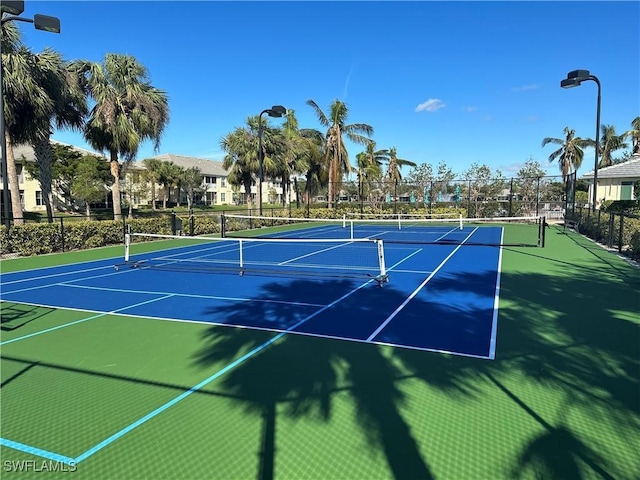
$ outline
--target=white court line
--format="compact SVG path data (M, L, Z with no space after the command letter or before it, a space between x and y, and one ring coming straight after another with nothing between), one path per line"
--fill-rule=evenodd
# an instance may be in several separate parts
M107 266L98 267L82 270L75 270L67 272L39 276L37 277L31 277L23 279L4 282L2 282L2 286L18 283L51 278L79 273L90 272L92 271L110 268L113 269L113 265L105 265ZM28 272L31 270L25 270L18 272L10 272L13 273L19 273ZM54 267L46 267L49 268L55 268L67 266L65 265Z
M436 268L411 294L366 340L370 341L387 326L390 321L398 315L398 314L436 274L446 263L463 245L475 232L480 227L476 227Z
M435 240L436 242L442 239L451 233L455 232L455 231L459 230L458 228L454 228L452 229L441 236L439 237ZM476 228L478 228L477 226Z
M116 314L121 311L168 298L174 295L165 295L165 296L141 302L108 312L104 312L68 323L26 335L12 339L0 342L0 346L36 336L80 323L112 314Z
M492 322L489 357L491 359L495 359L495 353L497 338L497 328L499 305L499 299L501 279L501 268L503 248L500 246L498 264L498 271L496 281L496 286L494 298L494 306ZM503 236L504 238L504 228L502 228L500 245L504 243Z

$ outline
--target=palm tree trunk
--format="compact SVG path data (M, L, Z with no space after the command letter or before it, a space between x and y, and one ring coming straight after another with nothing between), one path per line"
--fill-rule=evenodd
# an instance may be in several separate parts
M328 191L328 208L331 209L333 205L333 203L335 192L334 172L336 167L335 162L333 160L330 162L328 176L329 180Z
M245 194L249 213L251 213L253 202L252 203L251 190L251 182L249 181L250 182L245 182L244 186L245 190Z
M6 137L7 165L7 172L9 184L11 199L13 222L14 225L21 225L24 223L22 205L20 199L19 180L18 182L17 170L14 157L11 140L7 130L5 137Z
M294 189L296 197L296 208L300 209L300 203L299 188L297 180L297 177L294 177Z
M151 194L152 210L156 211L156 204L155 199L156 201L156 194L155 196L156 190L156 186L155 181L152 181L151 184Z
M120 166L118 160L117 151L110 151L110 170L114 180L113 184L111 188L112 194L113 208L113 212L114 220L120 220L122 214L121 209L119 181L119 174Z
M34 145L34 149L35 157L39 167L39 182L42 195L42 199L46 207L48 222L53 223L53 214L54 210L52 190L51 188L52 180L52 174L51 170L53 161L53 154L48 136L37 139Z

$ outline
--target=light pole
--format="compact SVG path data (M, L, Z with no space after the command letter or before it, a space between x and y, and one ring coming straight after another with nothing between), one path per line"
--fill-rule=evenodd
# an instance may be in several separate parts
M259 206L259 216L263 216L262 197L263 167L264 154L262 146L262 138L263 132L262 121L262 117L265 113L271 117L278 118L284 116L287 111L285 107L278 105L276 105L271 107L273 108L263 110L259 115L258 138L258 148L259 170L258 200Z
M583 81L592 80L597 84L597 101L596 124L595 149L595 160L593 182L592 209L595 213L597 200L597 179L599 163L598 157L599 153L600 114L601 106L601 84L599 80L596 76L590 74L589 70L575 70L567 73L567 78L561 81L561 88L571 88L579 86Z
M33 23L36 29L42 30L55 33L60 33L60 22L58 18L37 14L34 15L33 19L18 16L24 11L24 1L3 1L0 7L0 26L10 21L17 21ZM1 172L3 180L3 191L2 196L3 202L5 227L7 231L10 229L11 224L9 202L9 189L7 165L6 137L4 117L4 102L3 79L2 54L0 45L0 141L1 163Z

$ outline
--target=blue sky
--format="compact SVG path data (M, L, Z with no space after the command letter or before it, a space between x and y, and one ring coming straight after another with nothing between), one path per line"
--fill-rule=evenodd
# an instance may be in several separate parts
M602 124L614 124L619 134L629 129L631 120L640 114L640 2L338 2L106 1L26 1L23 17L39 13L60 17L62 28L60 36L37 31L27 24L19 24L26 44L37 52L49 45L69 59L102 60L107 52L133 54L148 69L153 85L168 92L171 118L158 152L221 160L220 138L245 122L246 118L278 103L296 111L301 128L321 128L306 101L313 98L326 112L334 98L346 101L350 111L349 122L372 124L378 148L396 147L399 157L436 166L442 160L460 174L476 161L511 176L531 156L555 175L559 168L547 163L554 146L540 147L543 137L562 137L565 125L576 130L578 136L595 138L596 83L587 81L578 88L564 90L558 85L571 69L589 69L602 83ZM54 139L88 148L79 133L57 131ZM593 149L587 150L581 174L593 168ZM150 142L139 150L138 159L156 155ZM363 147L348 144L351 160Z

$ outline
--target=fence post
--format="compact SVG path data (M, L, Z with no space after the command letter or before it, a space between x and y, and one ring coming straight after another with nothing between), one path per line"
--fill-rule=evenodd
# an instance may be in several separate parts
M603 212L599 209L598 211L596 228L594 236L594 239L597 243L599 238L599 233L601 218L601 212Z
M513 193L513 178L511 178L510 185L509 205L509 211L508 215L509 217L513 216L512 213Z
M623 243L624 223L624 214L620 213L620 224L619 231L618 248L618 252L621 253L622 251Z
M608 235L607 244L608 248L612 248L613 244L613 233L615 222L614 223L614 218L615 218L613 213L609 213L609 222Z
M176 215L174 211L172 209L171 214L171 231L172 235L176 235Z
M194 236L195 228L195 219L193 211L193 209L189 209L189 236Z
M62 252L65 252L65 240L64 221L64 217L60 217L60 226L61 238L61 242Z

